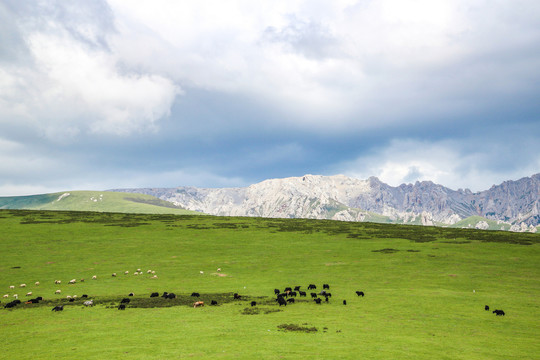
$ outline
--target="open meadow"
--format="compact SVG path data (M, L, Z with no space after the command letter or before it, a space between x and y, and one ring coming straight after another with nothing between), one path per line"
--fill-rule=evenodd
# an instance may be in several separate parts
M360 359L537 359L540 349L540 235L534 234L313 220L241 218L187 215L155 215L57 211L0 210L0 287L2 295L0 313L1 359L184 359ZM295 296L295 302L279 307L273 290L296 286L307 293L307 297ZM321 292L323 284L328 284L331 297L318 296L322 304L316 304L309 294ZM14 293L22 303L10 308L3 307L15 299ZM117 310L123 298L131 299L124 310ZM28 299L42 296L40 303L24 304ZM175 293L175 299L162 298L163 292ZM82 302L91 298L95 305L87 308ZM194 301L203 301L206 306L193 308ZM494 309L504 310L505 316L495 316ZM50 311L56 305L64 305L63 311ZM317 290L306 290L309 284L316 284ZM152 292L158 292L160 297L150 298Z

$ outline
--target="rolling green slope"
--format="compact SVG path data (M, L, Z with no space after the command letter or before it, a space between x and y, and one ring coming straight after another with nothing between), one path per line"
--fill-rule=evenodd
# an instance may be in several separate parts
M539 354L540 234L318 220L249 218L51 211L0 210L0 283L1 317L2 359L157 359L343 359L486 360L537 359ZM332 296L317 305L311 298L310 291L282 307L275 300L274 289L299 286L306 291L309 284L317 284L316 294L322 290L322 284L329 284ZM176 298L149 297L151 293L175 292ZM93 307L84 307L82 293L95 302ZM123 311L116 309L123 298L131 300ZM23 301L11 309L5 305L17 297ZM26 304L27 299L40 296L44 299L36 304ZM505 310L505 316L497 316L491 312L496 309ZM194 308L193 301L204 301L206 306ZM63 312L50 311L56 305L64 305ZM200 292L200 297L191 297L192 292ZM366 296L356 296L360 289ZM218 306L209 306L216 299Z
M171 203L149 195L114 192L86 191L72 191L51 194L11 197L0 197L0 209L55 210L82 211L112 212L133 213L164 214L200 214L175 206Z

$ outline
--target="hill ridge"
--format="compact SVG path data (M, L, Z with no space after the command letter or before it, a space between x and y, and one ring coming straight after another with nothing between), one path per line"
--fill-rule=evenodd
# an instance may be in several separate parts
M393 187L372 176L364 180L341 175L324 176L307 174L299 177L268 179L246 187L224 188L200 188L189 186L170 188L115 189L114 191L149 194L188 209L215 215L230 216L258 216L263 217L328 219L348 221L373 221L428 225L453 226L473 216L485 219L469 225L471 227L518 231L535 231L540 222L540 173L517 180L508 180L487 190L474 193L468 189L453 190L430 181L418 181L413 184L403 184Z
M185 214L195 213L172 203L155 197L150 195L138 194L128 194L124 192L92 191L65 191L55 193L24 196L6 197L0 197L0 209L18 209L41 210L63 210L86 211L111 212L140 213L148 213L153 214L162 213Z

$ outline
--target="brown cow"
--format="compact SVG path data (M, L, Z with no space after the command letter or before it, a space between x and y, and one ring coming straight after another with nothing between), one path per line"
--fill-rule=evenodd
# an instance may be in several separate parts
M194 303L193 307L195 308L204 306L204 302L202 301L198 301Z

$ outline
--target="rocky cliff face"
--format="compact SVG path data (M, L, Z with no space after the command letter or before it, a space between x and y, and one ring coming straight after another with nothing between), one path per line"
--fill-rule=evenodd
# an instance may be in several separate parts
M455 191L429 181L419 182L392 187L373 177L366 180L353 179L342 175L330 176L307 175L300 177L267 180L244 188L225 188L215 189L188 187L181 187L170 189L124 189L115 191L135 192L149 194L174 203L188 209L214 215L330 219L349 221L374 221L379 216L384 216L388 220L401 223L452 225L471 216L478 216L514 225L513 230L520 231L532 229L540 224L540 174L514 181L507 181L488 190L476 193L466 190ZM486 228L485 223L476 226Z

